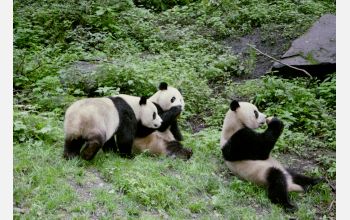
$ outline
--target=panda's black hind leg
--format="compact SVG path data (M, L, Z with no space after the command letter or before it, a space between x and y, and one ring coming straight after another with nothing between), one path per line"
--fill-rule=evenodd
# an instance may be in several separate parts
M80 152L81 149L84 143L84 140L81 138L77 138L79 139L65 139L64 148L63 157L68 160L71 159L72 159L77 156L79 156Z
M183 147L181 143L177 141L169 141L168 143L167 141L167 146L168 156L173 156L186 160L190 159L193 153L192 150L187 148Z
M297 207L291 203L289 198L286 178L282 171L276 168L272 167L268 170L267 175L268 189L268 196L272 203L278 204L282 206L287 212L293 212L297 210Z
M294 183L298 184L299 185L303 188L305 192L311 187L325 180L321 178L314 178L303 175L296 172L291 169L287 169L287 170L292 177Z
M106 142L105 142L102 148L104 152L114 151L112 152L116 153L117 151L117 147L116 142L114 136L114 135Z
M85 148L83 148L80 154L83 159L88 160L92 160L102 146L103 142L102 138L99 136L95 136L90 138L86 141L86 145Z

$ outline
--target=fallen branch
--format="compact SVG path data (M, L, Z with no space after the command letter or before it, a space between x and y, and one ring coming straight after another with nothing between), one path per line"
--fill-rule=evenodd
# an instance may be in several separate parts
M282 62L282 61L279 60L261 51L254 46L250 44L247 44L247 45L255 50L261 54L279 63L289 67L296 70L304 72L305 74L311 78L312 78L311 74L306 71L306 70L292 66Z
M327 183L330 187L333 193L337 192L336 191L336 189L331 183L330 181L326 176L325 179L327 182Z
M334 202L335 204L335 199L334 201L333 199L329 207L328 208L328 214L332 209Z

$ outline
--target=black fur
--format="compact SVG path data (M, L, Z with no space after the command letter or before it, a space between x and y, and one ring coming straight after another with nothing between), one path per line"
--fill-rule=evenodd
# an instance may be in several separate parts
M263 133L259 133L247 127L242 128L232 135L225 145L224 145L222 150L224 159L227 161L254 160L265 160L269 158L270 153L283 130L284 125L279 119L273 118L268 123L268 127ZM295 211L297 207L291 203L288 194L288 187L285 174L280 169L271 166L267 172L266 180L268 184L267 185L268 196L272 203L280 204L286 211L291 212ZM319 183L321 179L314 179L297 173L291 170L288 170L294 183L300 185L306 191L309 187ZM239 106L238 102L233 101L230 107L234 112Z
M64 158L69 159L71 159L75 157L80 155L80 151L82 147L85 142L82 138L78 138L78 139L69 140L65 140L64 147L64 152L63 154Z
M268 192L268 196L272 203L279 204L287 211L294 211L298 208L292 204L291 203L288 194L287 181L285 176L282 172L282 171L276 168L272 167L268 170L267 174L267 178L268 186L267 184Z
M239 102L235 100L233 100L230 104L230 108L233 112L234 111L238 108L240 107Z
M145 137L157 130L161 132L163 132L175 123L176 123L176 119L177 117L181 112L181 107L179 106L175 106L171 108L167 111L163 111L161 107L158 104L154 103L156 106L158 110L158 114L162 119L163 121L160 127L156 129L152 128L149 128L142 125L141 122L138 122L136 134L137 137Z
M174 137L177 141L182 141L183 139L183 137L181 133L178 125L177 120L175 120L171 125L170 130Z
M82 149L81 153L80 153L82 158L86 160L90 160L94 158L94 157L102 146L103 144L103 138L99 135L95 135L97 136L91 136L87 141L86 139L86 144L85 148Z
M283 122L276 118L273 118L268 125L268 128L263 133L259 133L249 128L245 127L239 130L234 134L230 138L223 147L222 151L224 159L228 161L251 160L265 160L267 159L277 140L281 134L283 130Z
M305 176L296 172L291 169L287 169L287 170L292 177L294 183L295 183L301 186L304 190L304 192L307 192L310 187L315 185L323 181L323 179L321 178L313 178Z
M187 160L188 159L192 156L192 150L190 149L184 148L180 142L183 138L183 137L178 126L176 118L181 112L181 106L175 106L171 108L167 111L163 111L161 107L158 104L154 103L156 106L158 110L158 114L159 114L163 121L161 125L158 129L154 129L143 126L140 122L138 123L136 135L138 137L145 137L147 136L156 130L163 132L170 127L170 131L173 135L176 140L168 142L167 145L167 150L169 153L168 157L169 156L173 156Z
M162 82L160 83L158 88L160 89L158 90L167 90L168 85L166 84L168 83Z
M104 152L113 151L115 154L118 150L117 145L115 139L115 135L113 135L110 139L105 142L102 148Z
M132 108L128 105L126 101L119 97L109 97L113 102L118 112L119 116L119 121L120 119L119 125L116 131L117 147L118 145L120 155L123 157L130 157L132 149L133 141L136 135L137 126L138 122L136 119L135 114ZM112 147L113 152L117 150L113 146L113 140L108 140L104 146L104 150L108 151ZM140 102L141 104L141 99Z
M167 143L167 151L169 152L168 156L173 156L187 160L191 157L193 153L191 149L185 148L184 148L180 142L176 141L171 141Z
M146 105L147 101L147 98L143 96L140 98L139 104L142 105Z

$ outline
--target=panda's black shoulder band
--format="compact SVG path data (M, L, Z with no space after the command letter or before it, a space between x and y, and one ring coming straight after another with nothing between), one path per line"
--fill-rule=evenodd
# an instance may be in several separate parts
M139 104L142 105L146 105L147 99L145 96L142 96L140 99Z
M160 89L158 90L167 90L168 84L166 82L162 82L160 83L158 88Z
M237 100L233 100L230 105L230 109L233 111L234 111L238 108L240 107L239 102Z

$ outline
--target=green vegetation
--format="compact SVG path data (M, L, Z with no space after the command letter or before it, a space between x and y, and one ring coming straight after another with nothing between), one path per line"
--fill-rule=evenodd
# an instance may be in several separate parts
M234 82L233 78L250 75L255 66L256 53L252 53L244 59L238 54L234 54L222 45L222 40L251 33L256 28L260 29L266 41L273 41L275 32L287 39L292 39L301 34L321 15L335 11L335 1L254 0L150 1L113 0L95 1L51 0L45 1L15 1L14 2L14 71L13 75L14 105L13 139L14 143L14 219L21 219L97 219L133 218L152 219L156 218L187 219L191 218L218 219L284 219L292 217L300 219L335 218L335 195L326 183L318 185L305 195L292 194L292 199L300 209L294 214L286 213L279 207L270 203L263 188L240 180L230 174L224 163L219 149L220 129L231 98L254 102L263 111L270 115L276 115L284 120L286 127L273 153L287 165L303 170L309 175L326 177L330 184L335 183L336 173L335 148L335 72L324 81L311 81L301 78L289 79L267 76L253 80ZM93 161L88 162L77 159L67 161L62 158L63 146L63 120L65 109L75 100L88 96L104 96L121 93L150 96L162 80L181 89L186 102L186 108L180 119L180 124L184 134L184 144L195 152L189 161L140 154L131 160L121 158L114 154L99 153ZM190 126L198 127L198 123L204 124L206 128L194 134ZM89 64L85 70L81 66Z

